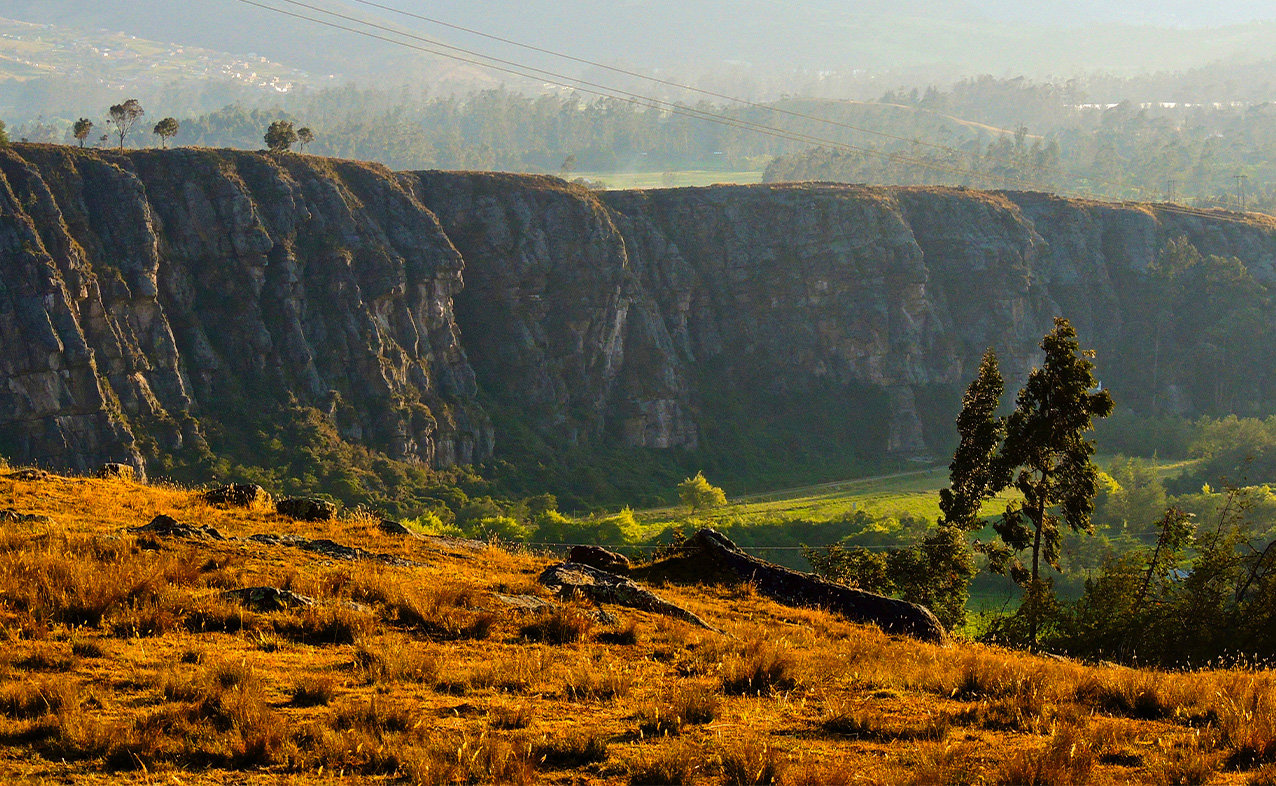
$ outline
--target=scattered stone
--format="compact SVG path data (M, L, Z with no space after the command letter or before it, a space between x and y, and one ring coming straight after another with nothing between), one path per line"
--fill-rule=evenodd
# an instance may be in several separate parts
M416 536L414 532L400 522L390 519L382 518L379 523L379 527L382 532L386 534L400 536Z
M631 564L628 558L622 555L598 546L584 545L577 545L572 548L569 555L569 562L587 565L615 574L625 574L629 572Z
M745 554L722 534L712 529L702 529L683 543L678 554L636 571L645 577L658 577L689 581L721 580L752 582L760 593L786 605L827 609L855 622L874 624L887 633L907 635L929 642L941 643L947 638L944 628L931 611L924 606L847 587L770 563Z
M51 474L45 470L30 468L15 471L8 474L7 477L17 480L24 481L42 481L50 478Z
M276 503L276 509L279 514L303 521L328 521L335 518L337 510L336 505L325 500L310 497L283 498Z
M250 507L258 503L269 505L272 501L271 495L261 486L254 484L230 484L217 487L204 492L200 497L209 504L222 504L243 507Z
M166 537L179 537L197 539L226 540L224 536L213 527L205 525L195 525L179 522L166 514L159 514L147 525L130 528L130 532L138 534L147 534Z
M51 523L51 519L47 516L36 514L20 513L11 509L0 510L0 523Z
M511 596L498 593L494 595L498 601L514 610L529 613L536 613L554 608L556 604L545 599L532 595L517 595Z
M257 611L271 611L284 610L290 608L303 608L313 606L316 602L313 598L295 593L291 591L268 586L258 586L225 591L221 594L223 598L235 600Z
M327 539L309 539L294 535L256 534L248 537L248 541L275 546L290 546L344 561L372 560L392 565L410 567L422 564L393 555L374 553L361 548L346 546Z
M116 479L128 481L133 481L136 476L135 468L131 465L120 463L105 463L96 473L96 477L100 479Z
M561 597L582 597L597 603L610 603L674 617L706 629L717 631L695 614L665 600L627 578L615 575L587 565L567 562L547 568L537 580Z

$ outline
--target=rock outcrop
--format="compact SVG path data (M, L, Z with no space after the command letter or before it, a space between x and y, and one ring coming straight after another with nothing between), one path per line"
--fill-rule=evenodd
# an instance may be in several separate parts
M930 610L920 605L832 583L812 575L798 572L747 555L720 533L712 529L702 529L682 544L677 553L642 569L641 576L703 581L718 580L752 583L759 593L790 606L822 608L856 622L876 625L887 633L905 635L934 643L944 643L947 632Z
M1203 253L1237 257L1260 284L1276 285L1276 221L1251 215L1183 213L1146 205L1094 203L1035 194L809 184L594 193L551 177L437 172L394 174L378 166L301 156L195 149L120 152L18 144L0 151L0 453L15 461L86 472L111 461L136 467L185 449L204 450L210 433L232 443L254 433L251 422L290 406L309 407L345 440L398 461L441 467L487 459L509 435L494 431L488 414L538 431L559 445L696 449L710 438L797 408L803 415L778 426L781 444L815 438L852 442L861 453L923 454L951 430L949 411L987 346L997 348L1008 380L1022 377L1054 315L1069 316L1104 368L1124 370L1111 384L1145 385L1149 374L1119 351L1139 305L1128 292L1169 238L1185 236ZM859 423L861 431L830 435L830 424ZM1162 379L1162 400L1184 398ZM1187 399L1183 412L1204 410Z
M26 145L0 150L0 450L15 459L84 471L111 460L142 468L145 460L203 440L211 421L235 430L244 414L296 401L325 411L343 436L375 447L394 459L444 466L485 458L493 437L486 418L473 402L477 390L451 309L461 285L462 261L432 215L387 171L375 166L305 157L205 150L88 153L67 147Z
M660 597L629 579L586 565L570 562L566 562L546 568L537 580L560 597L585 599L597 603L613 604L669 616L709 630L716 630L697 615Z

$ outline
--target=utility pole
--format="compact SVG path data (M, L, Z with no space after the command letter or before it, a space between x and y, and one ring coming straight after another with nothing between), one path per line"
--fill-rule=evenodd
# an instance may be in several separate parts
M1237 186L1237 203L1241 212L1245 212L1246 208L1246 186L1248 175L1239 172L1234 176Z
M1166 180L1166 202L1173 203L1176 198L1177 181L1172 178Z

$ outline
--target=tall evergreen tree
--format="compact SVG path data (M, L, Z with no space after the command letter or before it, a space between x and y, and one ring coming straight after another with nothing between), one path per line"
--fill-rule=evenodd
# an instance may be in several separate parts
M1007 419L1003 448L996 462L998 476L1010 478L1023 500L1010 504L994 528L1002 544L989 550L993 568L1010 574L1025 587L1029 646L1036 650L1042 609L1049 597L1049 585L1041 580L1041 560L1058 570L1061 523L1076 531L1090 531L1099 471L1091 461L1095 445L1085 437L1093 427L1093 420L1111 415L1114 403L1108 391L1096 390L1091 351L1080 349L1075 330L1066 318L1055 318L1054 328L1041 342L1045 355L1043 365L1033 370L1017 398L1015 409ZM1013 554L1031 549L1031 569L1022 567Z

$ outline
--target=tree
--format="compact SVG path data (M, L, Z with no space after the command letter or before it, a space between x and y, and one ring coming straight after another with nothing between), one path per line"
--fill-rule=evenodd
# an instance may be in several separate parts
M293 144L298 141L298 135L293 126L293 122L278 120L271 123L264 137L264 141L267 147L271 152L278 153L288 152Z
M7 133L6 126L4 122L0 120L0 146L4 146L9 144L9 139Z
M302 127L296 131L297 141L301 144L303 152L304 152L306 146L315 140L315 136L312 130L308 127Z
M78 140L81 148L84 148L86 140L94 128L94 123L90 120L86 118L80 118L74 124L72 130L73 137Z
M138 99L129 99L122 104L111 106L108 112L107 124L118 139L119 146L122 150L126 139L140 119L146 114Z
M694 477L686 479L678 485L680 501L689 508L692 513L705 509L721 506L726 504L725 492L720 488L711 485L704 476L703 471L699 471Z
M162 147L167 148L167 140L177 135L180 129L179 123L175 118L167 117L158 122L153 130L154 134L160 137Z
M1091 460L1095 445L1084 437L1093 427L1093 420L1111 415L1114 404L1108 391L1096 390L1091 351L1080 350L1075 331L1066 318L1055 318L1054 328L1040 343L1045 355L1042 367L1033 369L1017 397L1015 409L1005 422L1005 437L996 464L997 487L1003 478L1019 492L1023 500L1010 503L993 528L1001 542L987 549L993 569L1008 573L1025 588L1029 647L1036 650L1042 609L1049 602L1050 586L1041 580L1041 561L1059 569L1060 523L1076 531L1092 531L1090 519L1098 486L1098 471ZM1031 549L1031 570L1021 566L1014 553Z

